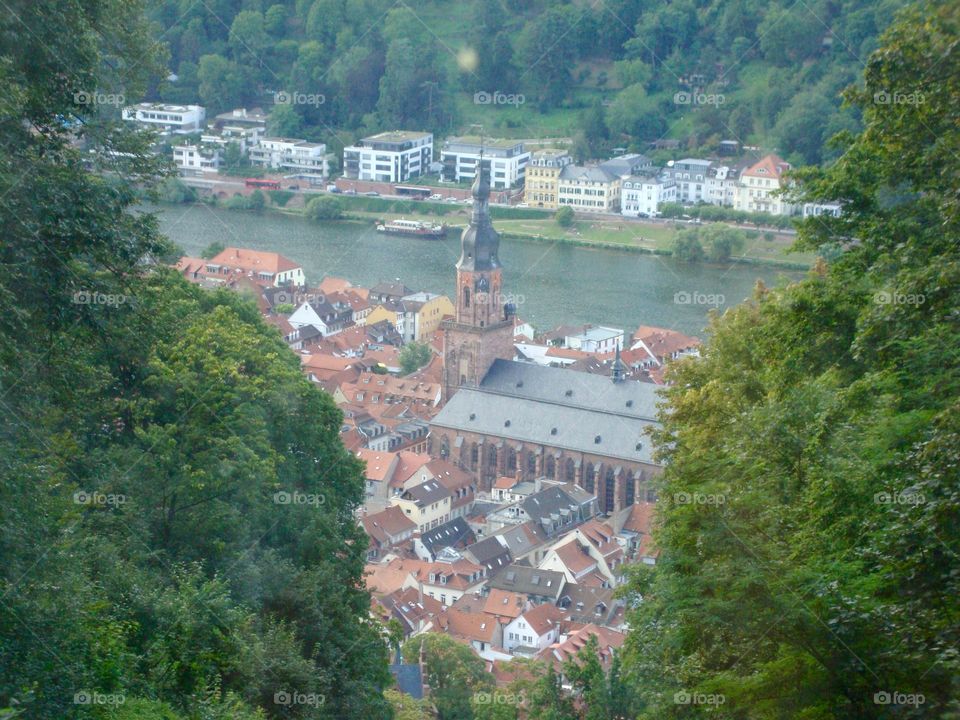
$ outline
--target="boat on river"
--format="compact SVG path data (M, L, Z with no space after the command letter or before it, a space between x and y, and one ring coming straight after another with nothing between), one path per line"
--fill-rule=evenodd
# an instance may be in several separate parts
M422 237L433 239L444 238L446 231L446 226L439 224L430 224L414 220L409 220L401 218L389 221L379 221L376 226L376 231L388 234Z

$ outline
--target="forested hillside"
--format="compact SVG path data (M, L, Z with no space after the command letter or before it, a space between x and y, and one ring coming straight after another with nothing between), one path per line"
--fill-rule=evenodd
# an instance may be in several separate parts
M598 157L617 146L645 149L650 141L665 138L681 139L685 150L714 146L722 138L763 145L798 163L816 163L831 155L823 145L837 130L859 128L859 111L840 108L840 91L860 78L864 63L903 0L851 0L780 3L763 0L611 0L595 3L548 0L301 0L214 0L202 3L163 0L154 13L156 35L169 51L170 80L152 90L151 98L205 105L214 113L242 106L271 107L277 91L323 97L323 101L278 106L272 113L272 132L321 140L335 147L369 131L402 127L428 129L444 135L481 123L489 134L523 137L575 136L578 157Z
M96 106L75 100L121 77L129 91L157 71L139 4L125 1L76 2L20 1L0 22L2 44L0 126L0 209L5 231L0 246L0 690L0 716L30 719L241 720L270 717L388 717L382 692L389 678L380 630L368 620L369 600L361 576L367 541L352 515L362 495L361 467L338 440L341 415L331 400L303 378L297 358L262 321L253 303L232 292L204 292L156 263L170 260L153 218L133 210L138 184L153 184L158 170L143 140L124 125L99 119ZM74 132L88 143L83 154L70 145Z
M854 238L800 283L779 289L758 287L752 300L715 319L700 360L680 362L672 372L659 447L667 464L659 500L661 563L636 575L632 591L639 602L632 616L626 665L645 702L645 718L699 717L750 718L956 718L960 712L960 563L960 312L960 55L960 11L956 3L932 2L910 9L865 69L866 88L849 96L864 111L865 133L841 139L842 157L832 168L805 173L809 199L840 198L845 204L843 217L804 221L800 246L824 250L829 239ZM923 103L875 103L874 96L883 93L922 93Z

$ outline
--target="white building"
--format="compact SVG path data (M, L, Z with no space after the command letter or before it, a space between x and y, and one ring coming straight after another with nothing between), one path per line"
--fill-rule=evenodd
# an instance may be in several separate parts
M352 179L398 183L407 181L412 177L420 176L427 173L433 158L433 133L413 131L388 131L364 138L355 145L343 148L344 177Z
M619 210L620 194L620 178L601 167L567 165L561 171L558 183L558 204L561 208L566 205L576 211L587 212L615 212Z
M217 172L222 162L221 149L215 146L212 147L201 143L202 144L181 145L172 147L173 161L179 172L184 175L198 175L209 172Z
M655 217L659 215L659 208L664 203L677 203L677 188L675 182L668 177L644 176L629 176L621 181L621 214L630 217Z
M142 103L122 109L122 118L159 131L184 134L201 130L205 124L205 108L197 105L172 105L156 103Z
M451 138L446 141L441 152L442 171L441 176L445 182L472 182L475 177L482 149L484 162L489 164L490 187L499 191L524 184L527 166L531 158L531 153L525 150L523 143L511 140L501 140L485 139L481 142L479 137L465 136Z
M593 326L576 335L569 335L564 338L564 344L567 348L580 350L584 352L601 354L615 351L617 347L623 347L624 330L605 326Z
M785 173L790 169L790 165L776 155L770 154L746 169L741 174L735 204L737 210L766 213L773 215L791 215L795 213L795 207L774 194L783 187Z
M544 603L524 611L521 615L513 619L504 627L503 636L503 645L506 650L512 651L518 648L541 651L558 641L560 637L560 624L564 614L562 610L548 603Z
M811 217L819 217L825 215L839 217L841 213L842 208L840 204L835 202L829 203L805 203L802 208L802 215L804 218Z
M677 200L683 203L694 204L700 202L707 202L707 193L706 189L708 172L712 162L705 160L689 158L681 160L669 162L664 170L664 174L675 182L677 189Z
M224 125L216 128L208 128L201 136L201 142L208 145L217 145L223 147L235 142L239 147L241 154L245 155L250 147L257 145L265 133L264 127L256 126Z
M251 163L272 169L297 174L303 177L321 179L329 175L329 157L326 151L326 145L321 143L313 143L300 139L273 137L262 137L257 144L249 149L249 156Z
M704 201L717 206L734 208L739 181L737 168L721 165L708 168Z

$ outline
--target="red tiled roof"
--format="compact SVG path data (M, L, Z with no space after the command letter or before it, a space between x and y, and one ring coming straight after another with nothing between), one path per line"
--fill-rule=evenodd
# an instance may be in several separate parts
M389 482L391 472L394 468L397 461L397 457L395 453L385 451L383 452L377 452L367 449L361 449L357 454L358 458L366 463L366 471L365 476L368 480L380 482Z
M741 177L746 175L777 179L779 180L783 173L790 169L790 164L775 154L768 154L759 161L746 169L741 173Z
M543 603L523 613L523 618L538 635L542 636L550 630L558 625L565 614L564 611L549 603Z
M231 247L227 248L210 260L208 264L224 266L231 268L238 268L244 271L251 271L276 273L299 269L300 265L277 253Z
M368 515L362 518L361 522L367 535L381 544L390 543L391 539L407 531L414 531L418 526L404 514L402 509L397 506L392 506L380 512Z

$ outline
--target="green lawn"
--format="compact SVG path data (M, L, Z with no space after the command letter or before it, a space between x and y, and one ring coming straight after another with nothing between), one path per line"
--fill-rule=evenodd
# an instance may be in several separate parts
M649 224L636 221L604 219L580 219L570 228L561 228L550 215L542 218L495 220L496 227L503 235L543 240L628 248L661 253L670 253L676 232L683 226L657 223ZM761 232L756 237L747 239L742 254L743 260L781 265L810 266L816 257L811 253L787 253L794 236L777 234L772 241L765 240ZM350 211L348 216L372 223L375 219L392 219L401 217L433 223L442 222L451 227L465 227L469 217L470 208L463 208L441 218L433 214Z

